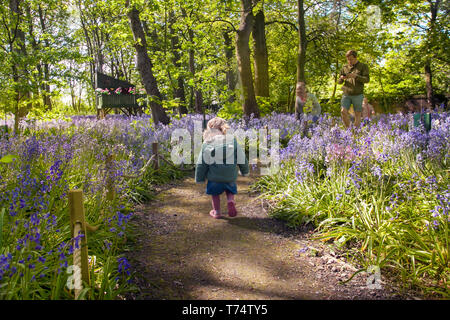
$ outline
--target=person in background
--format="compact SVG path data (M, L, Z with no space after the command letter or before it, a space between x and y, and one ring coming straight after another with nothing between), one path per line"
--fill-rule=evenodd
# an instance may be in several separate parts
M370 119L375 114L374 109L372 105L368 103L368 99L365 97L364 96L362 107L362 119Z
M362 107L364 88L364 84L370 81L368 66L358 61L356 51L350 50L346 53L346 57L348 64L342 68L338 82L340 84L345 83L342 87L343 93L341 104L341 114L343 122L346 127L350 127L349 110L352 104L355 112L355 120L354 124L357 129L359 127L361 120Z
M305 82L298 82L296 86L296 91L295 114L295 118L299 121L301 114L306 113L313 115L313 121L315 121L319 118L321 111L321 107L319 102L316 96L308 91Z

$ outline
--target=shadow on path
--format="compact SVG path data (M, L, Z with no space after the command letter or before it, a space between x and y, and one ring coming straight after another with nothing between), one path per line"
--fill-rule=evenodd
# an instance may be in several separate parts
M264 299L367 299L372 296L352 292L352 284L346 287L347 292L337 285L337 274L333 280L317 278L317 258L298 255L299 250L306 245L298 240L299 230L294 230L267 216L259 201L248 193L248 187L254 180L254 176L238 178L238 195L236 195L237 217L231 218L225 215L222 219L213 219L208 215L211 208L210 197L205 194L205 184L195 184L192 176L182 181L175 187L161 192L154 201L138 208L133 222L139 230L135 248L127 255L137 275L136 279L139 293L131 299L243 299L247 300ZM226 212L226 198L222 195L221 210Z

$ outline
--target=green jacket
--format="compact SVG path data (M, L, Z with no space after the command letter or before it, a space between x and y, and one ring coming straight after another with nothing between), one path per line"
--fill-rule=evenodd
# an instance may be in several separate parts
M350 73L355 73L357 78L349 78L345 80L338 80L338 84L342 84L344 81L344 85L342 87L343 93L346 95L358 95L363 94L364 88L364 83L368 83L370 80L369 73L369 69L367 65L362 63L358 61L354 66L346 65L342 68L339 78L342 75L346 76Z
M249 172L249 166L248 161L242 148L237 142L235 138L228 143L225 139L225 136L216 136L212 141L203 143L201 151L196 162L195 179L197 183L206 181L205 180L217 182L234 182L237 180L238 172L238 166L242 175L247 175Z
M307 95L307 99L305 103L303 103L297 95L295 105L295 110L299 110L297 111L301 113L306 113L310 114L314 116L319 116L321 112L321 107L319 102L316 96L308 91Z

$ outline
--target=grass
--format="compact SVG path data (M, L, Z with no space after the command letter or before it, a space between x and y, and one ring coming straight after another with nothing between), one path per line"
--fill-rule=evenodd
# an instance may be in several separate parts
M442 205L438 197L448 189L449 172L445 165L429 161L422 165L417 164L415 151L403 152L398 161L388 161L378 164L384 174L379 178L370 169L376 163L367 159L355 164L355 162L327 163L316 158L309 161L314 167L314 173L304 171L299 175L298 160L288 159L283 163L281 171L275 175L263 177L253 185L251 189L263 192L261 196L274 204L271 211L273 217L287 221L288 225L295 226L311 223L316 227L316 238L333 243L366 270L375 266L379 267L382 273L387 273L401 281L404 288L415 288L433 296L450 298L449 280L450 281L449 253L448 215L441 214L433 218L430 211ZM435 177L435 182L427 183L429 177Z

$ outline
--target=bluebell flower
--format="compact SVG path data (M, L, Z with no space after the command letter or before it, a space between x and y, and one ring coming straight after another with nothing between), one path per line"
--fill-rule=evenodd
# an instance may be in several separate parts
M308 249L309 251L309 247L307 246L304 247L298 250L299 253L305 253Z
M130 275L130 273L129 268L131 267L128 261L125 257L119 257L117 260L119 264L118 267L119 274L120 273L127 273L125 274Z
M108 250L111 248L112 242L108 241L109 240L104 240L104 242Z

